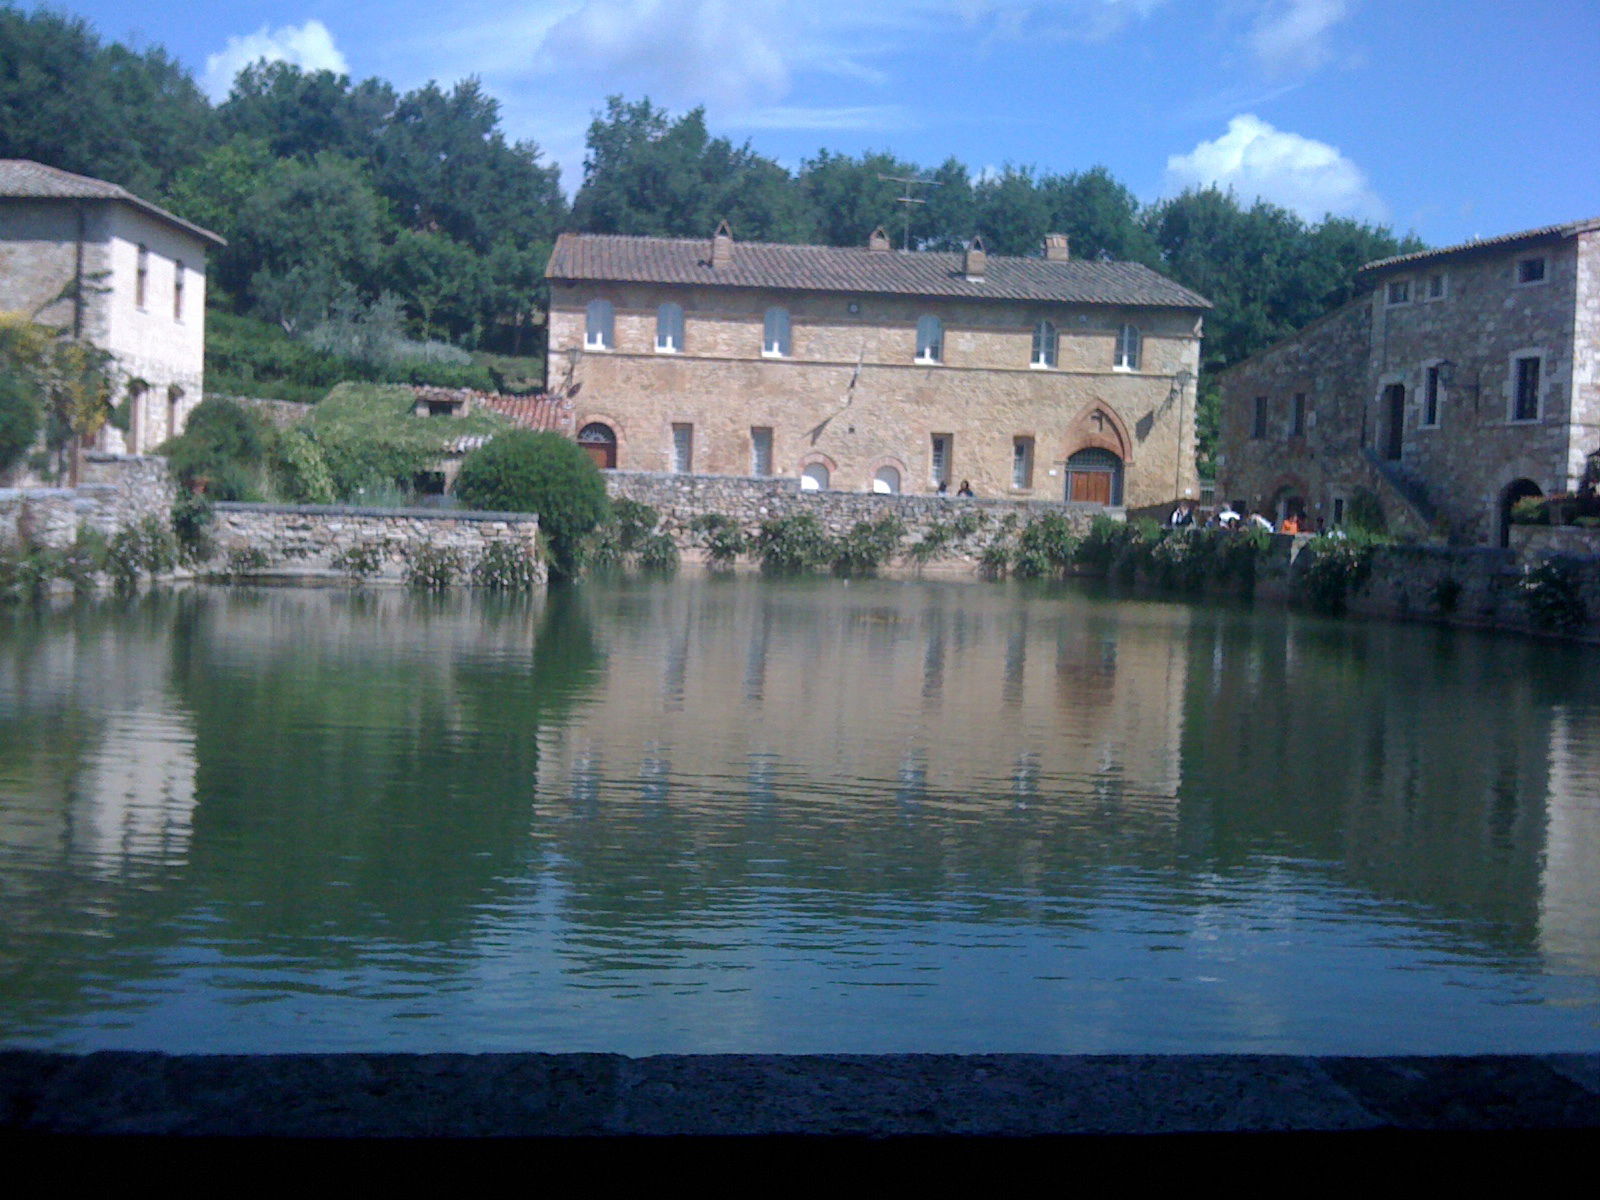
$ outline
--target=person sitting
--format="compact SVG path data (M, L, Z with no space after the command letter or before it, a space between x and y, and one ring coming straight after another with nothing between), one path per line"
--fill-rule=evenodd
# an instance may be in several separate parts
M1250 510L1245 519L1245 524L1250 527L1272 532L1274 527L1271 521L1256 511Z
M964 479L961 483L957 493L958 497L974 497L975 494L971 486L969 481Z
M1176 506L1169 519L1169 527L1173 529L1191 527L1194 523L1194 501L1185 498Z
M1232 506L1230 502L1225 501L1212 517L1212 524L1216 527L1231 529L1237 526L1241 516Z
M1286 534L1297 534L1301 532L1301 525L1299 516L1293 512L1288 512L1279 524L1279 532Z

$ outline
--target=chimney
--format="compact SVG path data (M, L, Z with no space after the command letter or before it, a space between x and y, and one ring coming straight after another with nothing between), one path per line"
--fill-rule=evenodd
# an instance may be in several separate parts
M715 270L731 266L733 245L733 237L728 222L724 219L719 224L712 239L711 264Z
M975 236L966 251L964 258L964 272L968 282L983 282L986 266L986 252L981 236Z
M888 252L891 248L890 238L881 224L869 234L868 247L869 251L876 252Z
M1066 261L1070 259L1069 244L1067 235L1060 233L1046 233L1044 240L1045 258L1050 261Z

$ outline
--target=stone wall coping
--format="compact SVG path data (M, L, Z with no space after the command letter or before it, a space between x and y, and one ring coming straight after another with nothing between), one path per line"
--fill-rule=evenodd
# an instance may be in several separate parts
M384 518L439 521L500 522L532 522L538 519L536 513L423 508L388 508L320 505L286 505L222 501L214 503L214 510L218 513Z
M78 489L54 487L33 487L15 488L0 488L0 502L23 500L42 500L73 497Z
M802 490L796 477L776 476L719 475L702 473L658 472L620 469L610 469L605 474L610 477L661 483L667 485L726 484L768 489L776 493L789 495L946 505L953 508L964 505L1017 507L1022 506L1073 511L1095 510L1120 519L1126 515L1126 508L1101 505L1094 502L1057 500L1033 496L984 496L962 497L955 494L887 493L825 489L812 491ZM1170 504L1156 506L1170 510Z

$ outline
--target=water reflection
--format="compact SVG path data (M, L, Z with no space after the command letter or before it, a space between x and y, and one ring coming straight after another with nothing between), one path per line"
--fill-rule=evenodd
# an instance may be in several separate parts
M0 876L8 932L0 942L0 1034L26 1044L227 1049L357 1048L1276 1050L1482 1049L1599 1046L1600 690L1594 652L1414 627L1348 625L1269 611L1120 601L1090 592L1020 586L687 578L559 590L537 600L321 592L201 590L9 621L0 630Z

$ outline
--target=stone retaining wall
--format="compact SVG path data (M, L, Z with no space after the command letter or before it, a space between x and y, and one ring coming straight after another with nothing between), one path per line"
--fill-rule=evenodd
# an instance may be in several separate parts
M688 527L696 516L716 512L732 518L752 537L765 520L810 512L832 537L845 534L857 523L896 515L906 526L905 546L911 546L935 524L947 525L966 512L982 516L982 527L971 536L951 543L944 558L973 563L992 536L993 527L1010 514L1022 522L1046 512L1065 512L1078 534L1086 532L1094 516L1109 512L1120 518L1122 512L1092 505L1057 502L800 490L798 479L607 471L606 480L611 498L626 498L655 507L663 516L665 529L684 550L697 544Z
M220 566L242 552L256 550L265 556L265 565L250 568L251 575L313 576L325 573L345 574L336 561L340 554L362 546L378 548L381 566L374 580L396 582L403 579L407 557L423 546L456 552L470 569L494 542L510 543L525 550L536 560L541 583L548 576L538 537L538 517L531 514L495 513L424 509L387 509L218 503L211 533Z
M166 521L176 490L164 459L156 456L127 456L90 453L83 459L78 488L22 488L0 489L0 545L24 543L60 550L73 544L80 526L93 527L108 538L150 516Z
M1535 560L1556 555L1583 557L1600 557L1600 529L1588 529L1576 526L1511 525L1510 530L1510 545L1526 560Z

